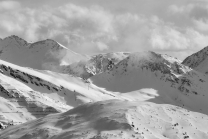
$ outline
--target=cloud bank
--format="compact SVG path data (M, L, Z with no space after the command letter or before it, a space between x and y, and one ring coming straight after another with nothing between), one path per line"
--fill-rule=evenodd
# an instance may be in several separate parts
M101 7L96 5L89 7L84 7L69 3L59 7L54 8L47 6L42 6L34 9L21 6L21 4L16 1L2 1L0 4L0 37L3 38L13 34L17 35L29 41L36 41L48 38L56 40L71 49L78 52L90 54L103 52L118 51L149 51L147 50L155 51L172 55L182 59L186 56L204 47L208 44L208 34L205 32L208 31L207 19L208 11L206 5L194 5L180 6L172 5L168 8L167 12L170 16L174 16L178 15L182 18L186 17L194 26L180 27L173 23L164 20L156 15L148 17L144 15L129 13L113 13Z

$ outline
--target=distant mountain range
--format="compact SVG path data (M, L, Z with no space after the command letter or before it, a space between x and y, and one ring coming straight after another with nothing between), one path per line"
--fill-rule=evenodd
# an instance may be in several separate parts
M0 89L0 128L5 130L0 131L0 138L7 139L64 139L73 138L100 139L109 138L113 139L130 138L157 138L162 139L169 138L171 139L192 138L208 139L208 91L208 67L206 63L208 51L207 47L200 51L186 58L183 62L173 57L166 55L153 52L138 52L130 53L122 52L99 54L91 56L83 55L74 52L57 42L49 39L34 43L29 43L15 35L0 40Z
M49 39L33 43L29 43L22 39L17 36L13 35L0 40L0 57L1 59L14 64L25 67L28 67L41 70L51 70L55 71L59 70L58 68L62 65L68 65L72 63L77 62L83 59L88 59L87 56L82 55L74 52L65 47L59 43L53 40Z

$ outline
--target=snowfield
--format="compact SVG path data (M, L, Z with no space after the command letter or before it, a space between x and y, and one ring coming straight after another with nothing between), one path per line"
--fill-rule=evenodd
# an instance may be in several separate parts
M124 101L113 100L109 101L104 101L95 103L91 103L80 106L74 109L68 111L64 113L56 114L52 114L42 118L17 126L10 127L4 131L0 135L1 139L70 139L127 139L131 138L144 139L203 139L208 139L208 132L207 128L208 122L208 116L203 114L198 113L189 111L185 109L171 105L163 104L158 104L147 102L134 102Z

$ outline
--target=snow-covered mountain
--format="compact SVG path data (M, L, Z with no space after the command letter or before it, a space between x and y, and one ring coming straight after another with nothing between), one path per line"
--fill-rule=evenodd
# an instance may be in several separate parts
M57 42L53 40L49 39L33 43L29 43L18 36L13 35L0 40L0 59L4 60L11 63L24 67L29 67L35 69L44 70L48 70L72 75L86 79L96 74L102 73L108 69L110 69L116 64L128 56L129 53L118 52L114 53L100 54L92 56L82 55L74 52Z
M27 86L31 88L35 91L38 91L57 101L59 101L70 106L71 107L75 107L83 103L96 101L110 99L115 98L116 95L113 94L107 91L101 89L95 86L89 82L80 78L70 76L70 75L63 74L50 71L44 71L21 67L4 61L0 60L0 68L2 72L2 73L19 81L23 83Z
M91 82L97 86L105 89L108 91L113 92L131 100L142 101L149 101L157 103L172 104L177 106L184 107L191 110L203 113L208 114L208 85L207 87L208 81L207 77L203 74L199 72L195 71L188 67L183 65L180 61L172 57L165 55L159 54L152 52L131 53L127 58L123 60L116 65L110 70L94 76L90 78Z
M74 138L99 139L110 138L114 139L119 138L144 138L151 139L156 138L163 139L167 138L174 139L186 139L191 138L208 139L208 91L208 78L204 73L208 72L208 67L206 63L208 47L189 57L182 62L175 58L167 55L159 54L152 52L144 52L128 53L122 52L102 54L91 56L80 55L70 50L57 42L49 39L34 43L29 43L14 35L0 40L0 114L0 128L8 128L0 132L0 139L63 139ZM10 126L14 124L21 124L16 126Z
M56 41L49 39L33 43L29 43L26 41L18 37L18 36L13 35L11 36L10 36L0 40L0 59L1 59L14 64L25 67L29 67L35 69L46 70L44 69L55 71L59 71L59 67L62 65L68 65L74 62L77 62L83 59L87 59L89 57L82 55L81 55L70 50Z
M63 112L68 110L81 104L89 102L94 102L102 100L115 99L115 96L118 100L123 98L118 97L87 82L80 78L71 77L71 76L53 72L49 71L33 70L35 69L21 67L4 61L0 59L0 104L1 102L0 111L0 129L11 125L23 123L37 118L42 117L48 114L53 113Z
M122 60L126 58L129 54L130 53L119 52L115 52L117 53L112 53L100 54L92 56L89 60L84 60L77 62L71 64L67 66L63 66L62 68L62 72L68 74L72 75L86 79L87 79L97 74L99 74L106 71L111 69L118 63Z
M193 54L187 57L182 63L183 64L189 66L189 67L194 69L203 73L208 74L208 47L203 48L205 49L200 50L200 51Z
M112 100L110 101L106 101L94 103L86 104L64 113L56 114L52 114L42 118L17 126L9 127L6 131L1 132L0 137L2 139L208 139L208 132L207 128L208 122L208 116L200 113L192 112L182 108L171 105L163 104L156 104L148 102L136 102L120 101Z

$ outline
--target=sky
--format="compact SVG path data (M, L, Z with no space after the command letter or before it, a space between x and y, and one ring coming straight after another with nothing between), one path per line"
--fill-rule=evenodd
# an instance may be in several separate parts
M127 52L152 51L170 55L182 60L189 55L198 51L207 46L208 46L208 0L0 0L0 38L4 38L11 35L16 35L24 39L29 42L34 42L46 39L53 39L64 45L70 49L78 53L91 55L91 54L123 51Z

